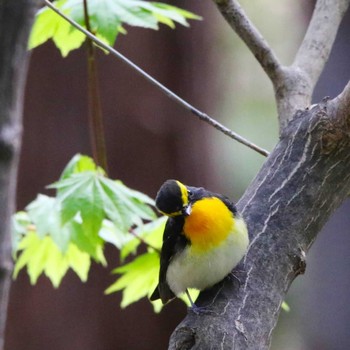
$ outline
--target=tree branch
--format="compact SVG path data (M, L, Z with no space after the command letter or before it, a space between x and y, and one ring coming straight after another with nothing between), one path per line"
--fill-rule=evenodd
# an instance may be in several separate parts
M350 0L318 0L314 12L304 39L300 47L293 64L289 67L281 65L272 50L241 8L237 0L213 0L216 4L224 17L234 30L247 45L259 62L273 83L279 119L280 133L282 133L284 129L293 117L297 110L303 109L310 105L312 96L313 90L328 58L341 21L349 5Z
M289 124L282 134L279 142L237 205L246 220L250 234L250 244L246 257L233 273L238 277L241 283L230 277L208 291L202 292L196 303L199 306L207 306L206 311L200 315L190 312L185 319L175 330L170 341L170 349L199 349L203 350L215 348L230 349L268 349L272 333L277 321L281 304L294 278L305 271L305 256L320 230L334 210L347 198L350 184L350 115L349 102L350 88L348 84L343 93L333 100L323 102L310 110L300 111Z
M83 33L99 47L107 51L112 55L128 65L146 79L158 88L170 98L199 118L201 120L207 123L231 138L243 144L261 154L261 155L268 156L269 152L244 138L209 116L196 108L186 101L184 100L147 73L119 52L106 44L77 23L64 14L47 0L44 0L46 5L67 21L77 29Z
M228 23L251 51L269 77L274 85L281 79L281 69L282 67L278 59L269 45L258 30L250 20L239 4L237 0L214 0L219 10Z
M11 217L15 210L15 198L19 153L21 140L23 96L27 66L27 43L31 24L34 17L35 0L20 0L16 1L0 1L0 8L0 204L0 328L0 349L3 349L8 300L12 270L11 247L10 233Z
M293 68L301 70L306 76L310 85L309 89L312 91L321 74L328 59L340 24L349 6L350 0L340 0L336 1L332 0L318 0L315 7L311 20L304 38L292 65Z
M318 0L315 7L313 15L304 38L292 65L284 69L284 79L281 80L282 84L275 86L275 92L280 125L281 132L293 117L294 113L299 109L303 109L310 105L314 88L327 61L341 21L349 6L350 0Z

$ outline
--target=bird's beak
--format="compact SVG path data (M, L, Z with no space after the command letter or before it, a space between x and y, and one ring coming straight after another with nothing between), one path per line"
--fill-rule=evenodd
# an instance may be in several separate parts
M186 205L184 208L183 206L182 213L185 216L189 216L191 214L192 208L191 204Z

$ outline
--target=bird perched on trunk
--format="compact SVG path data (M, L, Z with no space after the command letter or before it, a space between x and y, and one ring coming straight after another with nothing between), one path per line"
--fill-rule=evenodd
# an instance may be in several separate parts
M161 186L156 198L156 205L159 211L169 217L164 230L160 261L159 284L149 299L154 300L161 299L164 304L185 292L189 297L192 307L195 306L188 292L188 288L203 290L213 286L227 276L240 261L246 252L249 243L248 232L243 218L239 216L233 203L225 196L208 191L203 188L187 186L176 180L168 180Z

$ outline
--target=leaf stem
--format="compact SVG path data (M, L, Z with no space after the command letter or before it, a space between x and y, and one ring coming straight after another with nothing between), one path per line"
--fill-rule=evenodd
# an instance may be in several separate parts
M92 40L96 45L105 50L125 63L138 72L142 76L154 85L169 97L203 121L204 121L223 133L233 139L243 144L264 156L268 156L270 152L258 146L231 130L205 113L199 110L183 99L174 93L130 60L119 52L106 44L81 26L76 22L68 17L64 14L47 0L44 0L46 5L67 21L73 26Z
M99 92L97 70L95 48L91 39L87 36L87 50L88 72L88 107L90 138L93 156L95 163L100 166L108 173L107 160L105 141L105 134L103 124L103 120L100 96ZM89 19L88 6L87 0L83 0L85 24L87 31L91 33L91 28Z

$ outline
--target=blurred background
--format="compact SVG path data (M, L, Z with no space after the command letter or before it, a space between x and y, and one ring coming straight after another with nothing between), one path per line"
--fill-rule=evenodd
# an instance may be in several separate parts
M262 165L264 158L211 128L177 105L112 56L98 53L98 61L102 106L105 122L110 177L121 179L129 186L154 197L164 179L177 178L188 184L206 187L211 190L224 193L237 201ZM191 22L191 27L172 30L163 27L159 32L128 27L128 35L118 37L115 47L180 96L245 137L271 151L278 139L278 128L272 86L255 59L228 26L211 1L177 0L173 4L191 10L205 18L200 22ZM67 275L58 290L44 277L33 287L24 271L12 285L5 350L61 350L166 349L171 332L187 313L183 302L175 301L164 308L160 314L155 314L147 299L121 311L119 293L106 296L102 292L116 279L109 272L120 263L115 247L106 246L108 270L94 263L87 283L83 284L72 272ZM18 186L18 209L22 209L40 193L47 193L45 186L57 180L65 164L77 153L90 154L87 120L87 76L86 53L83 48L73 52L64 60L51 42L33 50L27 84L24 112L24 134ZM272 349L277 350L350 349L350 309L348 305L350 284L350 204L348 200L332 217L317 239L308 256L306 274L296 279L287 296L290 312L282 312L273 340ZM285 64L290 64L303 36L313 8L313 2L286 0L278 2L272 0L256 3L243 0L243 7ZM350 77L350 15L349 11L342 24L329 61L316 89L314 103L326 96L334 97L340 92Z

